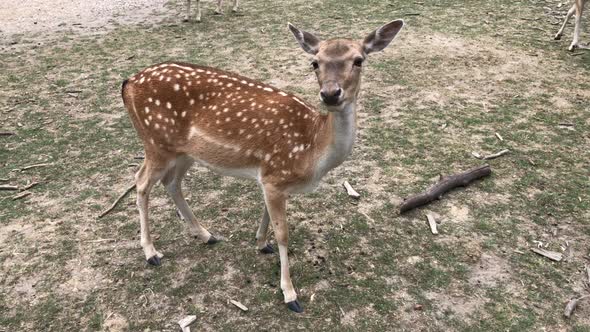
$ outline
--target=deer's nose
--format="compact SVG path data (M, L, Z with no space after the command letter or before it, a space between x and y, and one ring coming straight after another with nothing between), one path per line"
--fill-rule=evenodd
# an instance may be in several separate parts
M329 84L324 84L320 92L320 97L323 102L328 105L338 105L340 102L341 97L343 93L342 89L340 88L338 84L334 83L327 83Z

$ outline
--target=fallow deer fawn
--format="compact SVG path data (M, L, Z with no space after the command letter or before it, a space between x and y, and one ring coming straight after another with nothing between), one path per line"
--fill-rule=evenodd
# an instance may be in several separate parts
M272 253L274 249L267 243L268 223L272 222L278 247L281 267L281 287L287 307L296 312L302 312L289 272L288 253L288 228L286 220L286 202L289 194L313 191L326 173L343 162L351 151L356 133L356 106L363 63L368 54L382 50L391 42L403 26L403 20L395 20L370 33L364 40L336 39L322 41L312 34L288 25L303 50L313 55L312 66L320 87L320 99L329 111L323 115L297 97L266 84L222 70L185 63L172 62L155 65L143 70L123 83L122 93L125 106L145 148L145 161L136 175L137 197L141 230L141 242L147 262L152 265L159 265L163 256L154 246L149 232L148 217L148 198L153 185L161 181L172 198L193 236L209 245L218 241L200 224L184 199L181 189L181 181L194 160L221 174L254 179L263 191L265 206L263 216L256 235L257 248L264 253Z
M186 13L184 21L188 21L190 20L191 0L186 0ZM196 21L199 22L201 21L201 13L200 0L196 0L197 12ZM223 2L223 0L217 0L217 6L215 12L215 14L222 14L223 12L222 8ZM239 0L234 0L234 4L232 8L233 13L234 12L238 12Z
M577 48L587 49L589 47L585 46L579 45L579 38L581 27L581 19L584 7L586 0L575 0L574 4L569 10L566 15L566 17L561 27L553 39L557 40L561 39L564 30L569 20L574 13L576 14L575 21L574 34L572 42L568 49L568 50L573 51Z

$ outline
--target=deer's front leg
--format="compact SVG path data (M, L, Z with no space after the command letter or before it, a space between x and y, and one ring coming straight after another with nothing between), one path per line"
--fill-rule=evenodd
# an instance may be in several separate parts
M297 296L290 277L288 257L288 227L286 221L286 201L287 195L274 187L266 185L264 189L265 202L270 216L270 220L274 229L275 235L279 249L281 272L281 279L280 283L284 297L284 301L290 310L298 313L303 312L303 309L297 300Z

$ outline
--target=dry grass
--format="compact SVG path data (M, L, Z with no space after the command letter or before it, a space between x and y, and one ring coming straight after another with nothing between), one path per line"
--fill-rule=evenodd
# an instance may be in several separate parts
M582 303L569 321L561 317L566 299L588 292L584 287L584 265L590 265L590 231L588 70L590 55L569 56L566 36L561 43L551 40L557 18L545 14L544 5L563 13L555 1L436 2L316 1L244 1L242 15L211 16L209 7L202 24L181 24L182 3L169 3L165 11L127 25L114 25L97 35L63 31L11 36L0 50L0 129L18 132L16 136L0 137L0 178L14 184L43 181L28 198L12 202L12 193L0 192L0 330L177 330L176 322L185 315L196 314L195 330L274 330L527 331L590 331L590 302ZM387 51L371 57L364 74L357 145L348 161L328 175L316 193L292 198L289 207L292 276L306 310L305 315L290 314L281 302L278 257L257 255L253 237L262 208L262 197L253 183L213 176L205 168L194 167L185 183L192 207L207 228L228 240L209 249L190 239L161 187L154 191L150 212L158 248L166 255L160 269L146 266L139 243L137 215L133 194L103 220L95 218L132 180L141 147L120 101L120 81L147 65L169 59L188 61L229 69L296 93L315 103L317 87L307 59L285 27L287 20L322 36L361 37L379 25L398 17L406 18L407 27ZM439 173L454 173L478 164L470 152L490 153L509 148L512 153L492 162L493 177L447 195L440 201L400 217L396 209L402 198L431 184ZM529 252L538 240L558 252L567 242L571 248L567 261L555 263ZM441 215L440 236L431 236L424 217L428 210ZM363 195L359 202L349 200L340 184L346 178ZM19 172L11 170L46 161L52 166ZM243 314L228 299L239 300L251 310Z

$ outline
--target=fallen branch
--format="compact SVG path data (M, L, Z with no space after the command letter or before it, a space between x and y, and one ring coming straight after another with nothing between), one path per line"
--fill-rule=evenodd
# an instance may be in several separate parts
M435 218L433 214L431 213L427 213L426 218L427 216L428 223L430 227L432 234L438 234L437 226Z
M477 179L491 175L491 170L490 166L486 164L486 165L476 167L464 172L446 177L441 176L441 178L438 183L428 189L424 192L411 197L404 200L400 207L400 213L403 213L412 209L426 204L432 201L442 198L442 195L454 188L459 187L463 187L467 185L471 182Z
M561 261L563 259L563 255L560 253L543 249L541 248L530 248L533 252L557 262Z
M354 190L350 184L349 185L348 181L344 181L343 185L345 188L349 196L355 199L359 199L360 198L360 194Z
M567 319L568 318L572 315L573 312L576 308L579 302L584 299L590 297L590 295L586 295L579 298L575 298L570 300L567 304L564 310L564 315Z
M121 194L110 207L101 213L98 217L98 218L102 218L103 217L107 214L111 212L116 206L119 202L121 200L133 190L136 186L136 184L133 184L133 185L127 188L124 193Z

